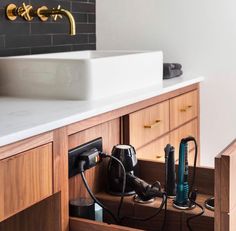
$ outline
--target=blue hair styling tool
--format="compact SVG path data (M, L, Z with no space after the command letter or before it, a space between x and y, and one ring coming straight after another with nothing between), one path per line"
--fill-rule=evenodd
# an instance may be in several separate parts
M179 162L177 180L177 188L176 197L173 204L174 207L182 210L191 209L195 207L195 204L190 195L192 193L192 189L194 184L195 177L195 173L197 157L197 143L194 137L189 136L189 137L182 139L180 143L179 152ZM188 143L193 141L195 145L195 152L194 165L192 181L192 182L189 188L188 176L189 174L188 167Z

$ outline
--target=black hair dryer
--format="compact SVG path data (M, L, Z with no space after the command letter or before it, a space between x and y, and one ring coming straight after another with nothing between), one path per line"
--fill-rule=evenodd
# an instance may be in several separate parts
M134 171L137 165L137 161L135 149L130 145L115 145L112 151L112 156L117 158L124 165L126 177L126 181L124 194L122 193L124 176L123 178L124 172L121 166L118 162L111 159L108 166L108 192L114 195L127 195L138 194L135 198L136 201L141 203L145 201L146 202L151 200L156 197L163 197L163 194L161 190L160 183L156 181L152 186L143 180L136 176L135 177Z
M133 146L129 145L117 144L119 145L114 146L112 150L112 154L111 155L115 157L121 161L125 168L126 174L133 175L134 175L134 170L137 164L136 152ZM122 193L123 175L123 171L121 167L118 162L114 160L110 160L108 167L108 191L110 194L117 195L121 195ZM135 194L135 192L131 186L130 186L126 183L125 191L124 195L131 195Z

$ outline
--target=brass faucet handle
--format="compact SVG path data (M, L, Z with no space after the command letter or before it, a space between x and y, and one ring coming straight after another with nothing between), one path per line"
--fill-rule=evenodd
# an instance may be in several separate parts
M62 19L62 15L55 12L59 12L61 10L61 6L59 4L58 6L55 10L55 8L53 8L53 11L56 13L52 15L53 20L56 21L57 21L58 18Z
M47 21L49 17L48 16L48 15L44 13L48 11L48 8L45 6L41 6L43 7L38 8L36 14L37 12L37 15L40 19L42 21Z
M24 2L21 8L20 6L17 11L18 11L18 14L26 20L29 21L30 21L34 18L30 15L30 13L33 7L30 5L26 5Z
M6 11L6 16L9 20L13 21L17 19L17 13L16 15L17 7L15 4L9 4L8 6L7 4Z

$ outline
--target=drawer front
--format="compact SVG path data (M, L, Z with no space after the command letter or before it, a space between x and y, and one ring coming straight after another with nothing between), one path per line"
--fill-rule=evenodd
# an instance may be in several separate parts
M141 229L136 229L128 227L122 225L122 226L117 225L109 224L102 222L101 222L79 218L70 217L70 231L85 231L89 230L96 231L134 231L141 231Z
M130 142L136 149L154 140L163 134L168 132L169 130L169 101L165 101L165 102L152 106L134 113L130 114L129 120Z
M166 135L141 148L137 150L137 158L141 160L155 161L160 162L165 162L165 154L164 150L165 146L169 143L169 135Z
M175 148L175 156L176 160L178 160L179 150L179 146L181 139L186 137L188 136L192 136L196 138L197 141L198 139L198 123L196 118L195 120L194 120L179 128L170 133L170 142ZM194 145L192 142L189 145L189 151L190 151L188 159L190 165L193 165L194 161L194 156L195 152ZM199 158L199 154L198 152L198 156Z
M236 199L235 195L236 187L235 175L236 157L236 138L232 143L227 146L220 154L215 157L215 231L231 231L235 230L236 224Z
M22 153L6 159L0 161L0 189L1 187L0 196L0 221L1 221L18 212L26 208L51 195L52 195L52 144L50 143Z
M194 118L198 116L198 91L196 90L191 92L190 92L180 96L174 98L170 100L170 128L171 130Z

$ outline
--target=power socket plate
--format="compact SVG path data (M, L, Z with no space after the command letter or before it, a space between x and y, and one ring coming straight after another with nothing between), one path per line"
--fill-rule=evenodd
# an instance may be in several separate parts
M101 152L103 151L102 142L102 138L100 137L96 139L81 145L73 149L69 150L68 155L69 173L69 178L70 178L78 174L79 173L78 168L78 160L79 155L80 155L86 151L88 151L94 148Z

